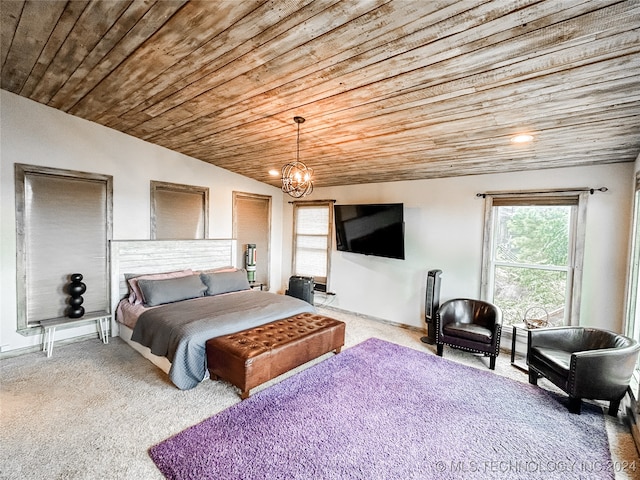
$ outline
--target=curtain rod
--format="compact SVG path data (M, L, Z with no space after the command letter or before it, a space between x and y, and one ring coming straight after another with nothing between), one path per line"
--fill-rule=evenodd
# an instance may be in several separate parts
M574 188L554 190L532 191L506 192L491 192L477 193L476 197L484 198L488 196L520 195L538 194L561 193L584 192L589 192L592 196L596 191L603 192L609 191L607 187L591 188L586 187L584 188Z
M289 204L304 203L311 203L328 202L332 202L334 203L338 200L332 199L319 199L317 200L304 200L288 201Z

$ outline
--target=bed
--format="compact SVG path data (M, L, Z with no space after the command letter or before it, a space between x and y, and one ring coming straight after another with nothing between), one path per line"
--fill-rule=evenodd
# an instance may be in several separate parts
M208 339L253 327L300 313L316 311L312 305L296 298L249 288L245 272L235 267L236 241L228 239L216 240L156 241L111 241L111 303L115 318L112 324L113 335L118 335L133 348L168 374L171 381L180 389L194 388L207 376L205 344Z

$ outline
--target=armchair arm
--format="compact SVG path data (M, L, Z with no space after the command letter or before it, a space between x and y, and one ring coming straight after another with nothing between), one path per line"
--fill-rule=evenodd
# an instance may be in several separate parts
M502 314L502 310L498 307L490 303L478 301L478 304L475 310L475 314L474 323L481 325L491 330L495 333L499 327L500 329L503 323Z
M640 344L635 343L631 346L574 352L571 358L569 386L569 393L576 397L608 399L616 399L623 396L628 386L634 370L640 349Z

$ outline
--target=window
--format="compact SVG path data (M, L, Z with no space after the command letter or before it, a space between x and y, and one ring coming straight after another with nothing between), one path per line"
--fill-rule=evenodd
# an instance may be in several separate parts
M486 202L482 281L483 297L499 306L504 312L504 325L521 323L524 318L547 320L554 325L578 324L584 233L584 214L586 207L586 193L567 192L567 194L508 194L487 196Z
M634 212L632 228L631 247L631 254L629 270L626 312L626 324L625 331L628 336L636 340L640 341L640 297L639 293L640 273L640 171L636 175L634 207ZM640 358L634 375L636 383L640 380Z
M208 188L194 186L152 181L151 186L151 239L157 239L161 240L168 239L174 240L195 239L202 239L207 238L208 228L209 192Z
M294 202L293 262L292 270L294 275L307 276L313 277L318 290L326 290L329 276L330 262L333 203L329 201L312 201L310 202Z
M18 330L26 334L37 333L40 320L64 316L68 298L66 289L71 273L81 273L87 289L83 296L83 306L87 312L109 311L109 279L108 246L112 230L112 177L103 175L16 164L15 169L16 189L17 257L17 300Z
M270 253L271 207L271 197L262 195L237 192L233 192L233 236L238 242L237 263L238 267L245 267L245 255L247 243L256 245L256 259L255 282L264 284L268 290L269 278Z

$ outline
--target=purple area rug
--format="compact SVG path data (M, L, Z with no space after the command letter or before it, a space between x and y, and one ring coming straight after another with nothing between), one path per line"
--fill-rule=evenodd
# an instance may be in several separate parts
M540 388L501 377L491 372L467 367L439 357L376 339L370 339L284 380L151 448L150 456L168 479L369 479L614 479L602 409L584 403L581 416L568 413L564 399Z

